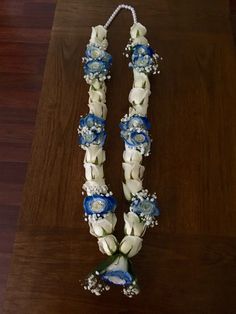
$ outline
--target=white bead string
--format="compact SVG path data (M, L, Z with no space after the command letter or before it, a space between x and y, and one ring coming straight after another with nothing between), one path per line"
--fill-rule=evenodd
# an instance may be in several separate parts
M133 19L133 23L137 23L137 18L135 10L132 6L123 4L120 4L114 11L109 18L105 24L104 27L106 30L109 27L113 20L122 8L123 9L130 10L132 14Z

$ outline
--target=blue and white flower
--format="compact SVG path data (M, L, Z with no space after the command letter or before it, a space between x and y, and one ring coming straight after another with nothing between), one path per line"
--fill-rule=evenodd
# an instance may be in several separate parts
M108 193L109 194L104 195L100 194L96 194L88 196L85 197L83 202L84 212L85 210L85 215L94 215L94 217L100 217L105 215L111 212L114 212L116 207L117 203L114 197Z
M108 73L109 67L107 63L101 60L90 60L85 63L84 68L85 75L91 76L91 78L101 77L102 76L106 76Z
M92 44L88 44L90 45L87 45L87 48L85 52L86 57L89 58L96 60L100 60L104 57L105 53L105 50L102 49L96 45Z
M138 36L136 37L131 39L130 42L132 43L127 44L125 50L130 53L125 53L126 57L132 56L131 57L131 61L128 65L137 71L146 74L153 74L160 73L160 71L158 71L158 61L159 57L161 59L158 54L154 52L154 51L150 46L147 40L144 36Z
M132 58L135 57L143 56L147 55L151 57L154 55L154 51L153 50L149 45L137 44L132 47Z
M88 290L98 296L104 292L109 290L111 283L123 287L123 292L125 296L131 297L138 294L140 290L139 289L136 278L133 273L131 268L131 264L127 258L121 254L116 254L111 256L104 262L98 266L96 271L88 276L85 282L84 287L85 290Z
M156 194L150 195L147 190L142 190L134 195L132 199L132 203L130 205L130 211L135 213L135 214L139 215L140 219L145 222L147 226L153 226L157 224L154 218L160 215L160 211L158 207L156 199L157 199Z
M101 277L106 281L113 284L120 285L124 286L132 284L132 283L134 279L130 272L128 270L128 262L127 258L121 255L117 255L119 256L114 260L112 264L111 264L101 273Z
M84 66L85 78L87 82L91 83L96 79L100 79L98 80L103 81L107 78L111 78L108 74L112 63L112 56L101 47L94 43L92 44L87 45L87 48L85 52L85 57L81 59L84 63Z
M136 131L135 129L133 130L121 131L121 136L124 140L127 147L140 151L143 155L148 156L150 151L151 139L148 134L148 131L144 130L137 129Z
M133 115L131 116L126 116L122 119L121 120L120 126L121 130L125 131L129 129L131 130L138 129L145 130L149 130L151 127L151 125L147 117L145 117L138 115Z
M84 149L92 144L101 146L104 144L106 136L105 127L105 121L103 118L96 116L93 114L89 114L82 118L80 119L80 123L79 125L78 132L80 136L80 143L82 148L84 148Z

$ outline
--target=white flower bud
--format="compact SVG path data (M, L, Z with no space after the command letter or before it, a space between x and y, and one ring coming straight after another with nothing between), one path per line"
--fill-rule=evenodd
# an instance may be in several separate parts
M134 194L141 190L142 190L142 181L138 180L130 179L131 180L127 180L124 184L123 182L123 189L125 197L127 200L131 200L132 196L132 194Z
M109 235L102 237L98 239L98 243L99 249L103 254L112 255L116 252L118 246L118 242L115 236L113 235Z
M104 163L105 159L105 152L102 148L97 145L90 145L90 146L85 148L86 154L85 152L84 163L92 163L100 165L100 164Z
M124 171L124 175L126 180L133 179L142 179L145 168L144 166L137 162L132 162L134 163L122 163L122 164Z
M107 29L103 28L105 27L101 25L96 25L98 26L92 27L92 31L90 41L90 43L97 43L97 41L101 42L106 38L107 34Z
M138 37L137 37L133 39L132 43L133 45L140 44L147 45L148 43L148 41L146 37L142 36Z
M146 116L147 114L148 104L143 104L141 105L134 105L133 107L129 107L129 114L130 116L135 114L143 116Z
M128 256L129 258L135 256L140 250L142 246L142 243L143 239L137 236L130 236L126 235L122 240L119 248L120 252Z
M145 89L137 87L133 88L132 88L129 95L129 101L131 104L140 105L147 105L148 103L150 93L151 94L150 90Z
M101 89L102 90L95 90L91 88L91 85L88 94L89 92L89 103L98 102L105 102L106 98L106 96L105 91Z
M142 161L142 154L138 151L134 149L130 148L127 147L124 151L123 154L123 158L125 162L136 162L141 163Z
M140 36L144 36L147 32L147 30L145 26L138 22L136 23L134 23L130 29L130 34L132 39L133 39Z
M144 73L140 72L135 69L133 69L133 73L134 77L133 87L137 87L145 89L150 90L150 84L148 76Z
M103 218L101 218L94 220L92 216L89 216L89 220L90 232L93 236L100 237L107 235L112 233L116 224L117 220L115 213L109 213Z
M104 90L102 91L106 92L106 85L104 81L102 81L102 82L97 79L94 79L92 82L92 83L90 87L91 88L94 90Z
M101 102L92 102L88 104L88 106L90 110L89 112L95 115L103 118L104 119L106 118L107 114L107 107L105 103Z
M95 180L100 179L104 177L103 167L102 163L101 165L97 165L92 163L84 163L85 173L86 180Z
M124 213L124 217L125 225L124 230L126 235L133 235L138 236L140 237L144 235L146 228L145 223L141 221L138 215L133 212L130 212L126 213L128 214Z

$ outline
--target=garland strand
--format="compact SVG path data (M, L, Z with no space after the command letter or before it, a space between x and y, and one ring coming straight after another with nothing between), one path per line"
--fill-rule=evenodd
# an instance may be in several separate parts
M104 26L100 25L93 27L90 40L83 59L84 65L85 79L89 86L89 99L88 104L89 112L86 116L81 118L78 130L81 148L85 150L84 164L86 181L82 187L87 195L84 199L83 203L85 218L89 225L90 233L97 238L99 250L104 254L108 255L108 259L97 267L94 271L89 274L84 283L84 288L97 295L109 289L111 284L123 286L123 293L129 297L139 293L137 279L133 271L130 259L138 253L142 247L143 237L147 229L158 224L156 218L159 214L155 193L151 195L142 185L144 170L142 163L143 156L148 156L150 152L151 140L149 133L150 123L147 118L147 112L149 97L151 93L148 75L159 73L157 61L159 57L150 46L145 36L147 31L145 27L136 21L136 15L134 10L131 6L119 5ZM105 120L107 115L106 96L106 87L105 80L111 78L110 73L112 57L106 50L108 46L107 37L107 28L121 8L130 9L133 15L134 23L130 30L131 37L125 49L125 56L131 58L129 66L133 71L134 81L129 96L129 113L122 118L120 123L121 133L125 146L123 157L124 180L123 187L125 198L130 202L129 211L124 214L125 225L124 230L125 235L120 244L113 234L117 220L115 213L117 202L105 181L103 167L106 158L106 154L103 148L106 139Z

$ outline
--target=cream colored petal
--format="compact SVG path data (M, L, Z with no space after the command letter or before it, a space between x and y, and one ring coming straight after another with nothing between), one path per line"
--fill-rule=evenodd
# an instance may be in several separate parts
M137 87L145 89L150 90L150 84L148 76L144 73L138 71L134 69L133 68L133 72L134 78L133 87Z
M96 25L98 26L92 27L92 30L91 35L90 42L95 42L97 40L101 41L100 42L104 40L105 39L107 34L107 30L101 25Z
M136 150L134 149L132 149L128 147L124 150L123 154L123 158L125 162L136 162L141 163L142 161L142 154Z
M100 164L104 163L105 159L105 152L102 148L97 145L90 145L90 146L85 148L86 153L85 151L84 163L91 163Z
M145 89L137 87L133 88L132 88L129 95L129 101L131 104L140 105L144 105L148 104L148 100L151 93L150 90Z
M124 163L122 164L124 171L124 175L126 180L133 179L142 179L145 167L139 164L141 163L135 162L132 163Z
M137 236L125 236L122 240L119 248L120 252L126 255L130 258L136 255L140 250L142 246L142 238L141 238Z
M105 102L106 100L106 96L105 91L101 90L93 90L90 85L89 93L88 91L89 95L89 103L98 102Z
M125 197L127 200L131 200L132 196L132 194L134 194L141 190L142 190L142 181L138 180L130 180L132 179L128 180L124 183L123 184L123 189Z
M137 37L144 36L147 32L147 30L145 26L138 22L136 23L135 23L131 26L130 31L131 38L135 38Z
M146 37L142 36L138 37L137 37L133 39L132 43L133 45L140 44L147 45L148 43L148 41Z
M148 107L148 103L144 103L146 104L139 105L135 105L131 107L129 107L129 115L133 115L138 114L136 115L146 116L147 114Z
M103 166L104 165L98 165L91 163L84 163L85 173L86 180L96 180L104 177Z
M101 118L106 119L107 113L107 107L105 103L101 102L92 102L88 104L89 110L90 108L89 112L96 115L96 116L103 117Z

